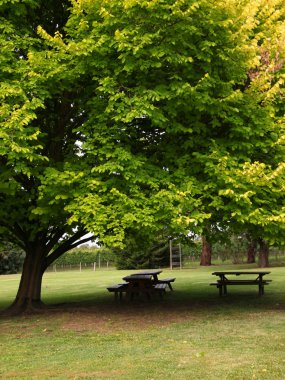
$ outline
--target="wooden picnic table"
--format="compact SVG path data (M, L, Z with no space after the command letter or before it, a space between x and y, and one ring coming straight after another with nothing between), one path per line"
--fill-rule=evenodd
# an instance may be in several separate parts
M152 275L146 274L142 274L136 275L138 274L134 274L132 275L126 276L122 279L128 284L126 291L128 298L132 299L136 295L142 294L146 296L149 300L151 297L151 293L153 292L154 288L153 282L152 279Z
M161 272L162 274L162 270L144 270L146 271L142 271L131 274L131 276L152 276L153 281L158 282L158 276Z
M168 285L169 289L172 290L173 290L171 283L175 281L175 278L170 278L158 279L158 275L163 272L161 271L163 270L147 270L143 271L137 272L131 275L132 276L143 276L148 275L152 276L152 280L154 284L164 284Z
M220 297L227 294L227 285L258 285L258 291L260 296L264 294L264 285L268 285L272 280L265 280L263 277L271 272L268 271L216 271L211 274L219 277L216 283L212 283L209 285L216 285L219 290ZM243 275L248 276L246 275L256 276L255 278L245 279L237 279L236 277ZM229 276L236 276L235 278L229 278Z
M124 292L129 300L141 294L144 295L149 299L151 298L151 295L155 293L161 296L165 293L167 285L172 291L173 289L170 283L175 281L175 278L170 278L158 279L158 275L163 271L161 270L147 270L143 271L137 272L127 276L123 277L124 283L114 285L107 287L108 291L114 293L116 300L119 296L121 301Z

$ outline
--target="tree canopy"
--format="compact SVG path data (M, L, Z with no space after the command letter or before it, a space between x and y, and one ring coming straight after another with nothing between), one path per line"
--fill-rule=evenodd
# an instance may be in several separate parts
M259 1L149 0L96 0L50 1L47 7L43 1L2 1L0 5L1 87L0 128L0 234L25 250L26 256L21 283L14 305L24 307L40 302L41 278L47 266L68 250L89 239L96 238L108 245L123 246L125 230L149 229L150 234L167 229L171 235L185 234L190 230L201 234L213 223L221 229L229 225L255 231L258 236L273 242L284 241L284 47L284 0Z

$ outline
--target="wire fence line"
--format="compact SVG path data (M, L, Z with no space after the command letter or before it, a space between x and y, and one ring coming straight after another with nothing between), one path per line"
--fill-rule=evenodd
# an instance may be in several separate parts
M113 269L114 267L115 266L113 262L107 261L105 262L101 262L81 263L81 262L77 264L52 264L52 265L48 267L47 271L52 272L62 271L73 270L81 271L86 270L90 270L95 271L103 269Z
M48 267L47 271L52 272L73 270L78 271L88 270L93 271L115 269L116 265L114 261L99 260L94 262L82 262L70 264L63 264L55 263ZM176 267L185 268L185 269L197 262L198 264L199 260L195 255L182 255L181 262L177 263L177 266L173 265ZM276 263L285 261L285 249L271 249L269 257L272 262ZM223 264L223 263L232 262L232 258L224 258L217 255L213 255L212 259L217 262ZM246 255L243 253L240 258L239 263L246 263ZM256 261L258 261L258 257L256 257Z

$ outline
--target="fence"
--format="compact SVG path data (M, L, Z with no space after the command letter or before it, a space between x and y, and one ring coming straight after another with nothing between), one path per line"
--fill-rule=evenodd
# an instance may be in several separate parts
M87 263L69 264L54 264L48 267L47 271L52 272L62 271L75 270L79 271L88 270L95 271L105 269L103 270L114 268L114 263L109 261L103 262L105 261L97 262Z

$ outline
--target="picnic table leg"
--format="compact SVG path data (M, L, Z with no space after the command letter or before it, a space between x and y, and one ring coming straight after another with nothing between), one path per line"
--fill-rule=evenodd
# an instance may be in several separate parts
M226 277L227 276L223 275L221 277L222 286L223 290L223 294L226 295L227 295L227 287L225 281L226 281Z
M260 283L259 286L259 296L265 295L264 294L264 285Z
M260 296L264 295L264 286L262 282L263 278L264 277L260 274L258 277L259 287L259 296Z

